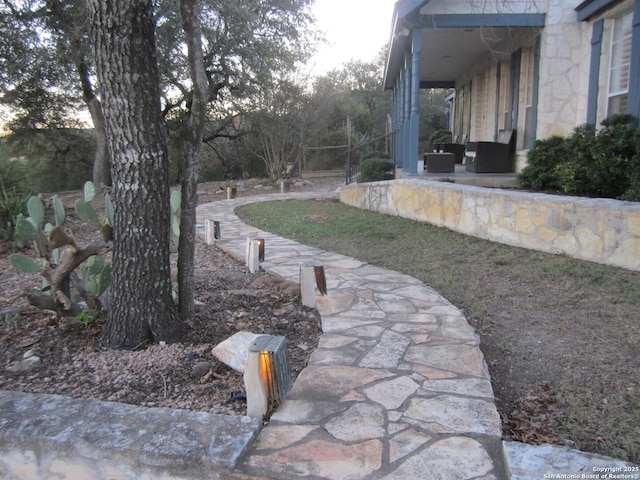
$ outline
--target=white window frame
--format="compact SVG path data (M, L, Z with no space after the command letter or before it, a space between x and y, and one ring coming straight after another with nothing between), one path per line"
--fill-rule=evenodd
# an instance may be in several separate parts
M612 19L611 30L611 38L609 52L609 65L608 76L607 99L607 116L619 113L627 113L613 108L613 100L621 97L628 96L629 90L629 79L631 48L632 34L632 24L633 12L627 12ZM622 75L624 80L617 82L626 86L626 88L612 90L614 74ZM628 51L626 62L624 52L626 43ZM619 55L615 56L616 47L619 47ZM627 22L627 28L625 28L625 22ZM619 30L617 27L622 23ZM618 32L618 37L615 36Z

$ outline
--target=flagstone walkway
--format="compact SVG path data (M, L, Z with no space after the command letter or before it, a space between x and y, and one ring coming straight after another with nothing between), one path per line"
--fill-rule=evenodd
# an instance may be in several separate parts
M501 428L488 373L479 346L479 339L461 312L433 290L417 279L266 233L244 224L233 213L234 207L251 202L294 198L319 198L319 192L274 194L263 197L245 197L198 206L198 222L201 227L205 219L220 221L220 247L244 259L247 236L259 236L265 239L265 260L260 267L298 283L300 264L310 259L323 262L327 279L328 296L317 296L316 305L322 319L323 334L307 368L302 371L286 399L271 418L236 470L250 478L384 479L401 478L464 479L507 479L501 440Z

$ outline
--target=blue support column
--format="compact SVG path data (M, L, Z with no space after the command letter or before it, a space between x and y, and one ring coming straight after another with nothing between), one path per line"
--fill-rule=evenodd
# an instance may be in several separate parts
M403 74L404 80L403 97L404 95L403 120L402 148L403 152L402 163L402 168L405 169L409 168L410 162L410 118L411 88L411 73L410 69L411 65L408 53L405 59L405 66Z
M404 155L405 149L404 139L405 125L405 116L404 112L405 106L405 76L403 71L400 70L398 82L399 86L398 119L398 130L397 134L398 152L397 164L398 168L403 168Z
M630 62L628 107L627 112L637 117L640 117L640 1L636 0L634 8L632 39L631 58Z
M411 82L411 95L410 122L408 146L408 164L409 174L414 176L418 174L417 168L419 153L419 96L421 40L422 38L420 29L414 29L412 32L411 72L412 79Z
M599 77L601 65L601 56L604 25L604 19L600 19L594 23L592 27L591 50L590 64L589 81L587 103L587 115L586 122L597 126L597 105L598 95L600 87L599 82Z
M398 124L398 83L396 79L396 83L393 88L393 101L391 110L392 112L392 121L391 126L393 135L391 137L393 143L391 145L393 157L393 161L397 166L400 156L398 153L398 129L400 128Z

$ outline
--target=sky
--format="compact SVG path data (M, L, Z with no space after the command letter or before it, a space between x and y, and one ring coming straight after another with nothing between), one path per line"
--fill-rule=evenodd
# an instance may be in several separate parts
M338 67L354 59L370 62L374 60L377 53L388 42L395 0L316 0L314 12L318 29L324 32L328 44L321 47L312 60L314 64L313 71L319 74Z

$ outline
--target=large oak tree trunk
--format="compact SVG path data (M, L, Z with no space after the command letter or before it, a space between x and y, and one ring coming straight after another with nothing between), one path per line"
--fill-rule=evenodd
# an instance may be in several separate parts
M168 151L160 108L159 79L156 61L155 36L151 0L88 0L92 30L91 34L103 108L109 151L112 161L112 194L115 210L113 233L113 270L105 342L113 346L133 348L149 340L177 341L183 333L184 327L178 317L172 297L169 256L170 210L168 176Z

